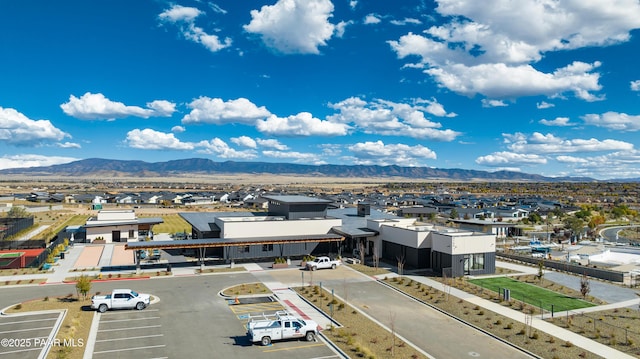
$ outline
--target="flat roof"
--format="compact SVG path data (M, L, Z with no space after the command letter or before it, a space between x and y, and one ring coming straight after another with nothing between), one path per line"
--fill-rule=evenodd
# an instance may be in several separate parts
M130 220L97 221L88 221L81 227L88 228L107 227L111 226L126 225L155 224L159 224L164 222L162 218L158 217L147 217L145 218L141 218ZM91 222L96 222L92 224Z
M344 237L334 234L320 234L316 235L281 236L271 237L260 237L238 238L229 239L221 238L196 239L188 240L151 241L127 242L124 248L128 250L151 249L190 248L222 247L231 246L261 245L262 244L282 244L293 243L316 242L326 242L343 241Z
M299 195L269 195L265 196L261 196L264 198L275 201L288 204L325 204L332 203L332 201L318 198Z
M209 231L219 231L220 229L214 222L217 217L249 217L256 216L256 213L243 211L244 212L182 212L178 214L193 227L202 232ZM265 212L259 213L259 214L264 216Z

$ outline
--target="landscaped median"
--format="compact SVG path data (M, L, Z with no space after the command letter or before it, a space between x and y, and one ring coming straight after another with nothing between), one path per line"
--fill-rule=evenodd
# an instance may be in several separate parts
M339 327L326 328L321 332L339 348L350 356L370 359L379 358L428 358L426 356L401 339L394 333L385 329L351 306L334 297L328 292L318 286L300 287L295 288L299 295L321 310L334 321L340 323Z

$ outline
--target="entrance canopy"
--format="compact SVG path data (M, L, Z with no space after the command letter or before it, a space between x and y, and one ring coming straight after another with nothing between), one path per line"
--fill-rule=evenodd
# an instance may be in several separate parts
M321 234L319 235L308 235L286 236L238 238L216 238L183 240L159 241L151 241L129 242L125 244L125 249L130 250L155 249L197 248L210 248L219 247L276 244L301 243L308 242L328 242L343 241L344 237L334 234Z

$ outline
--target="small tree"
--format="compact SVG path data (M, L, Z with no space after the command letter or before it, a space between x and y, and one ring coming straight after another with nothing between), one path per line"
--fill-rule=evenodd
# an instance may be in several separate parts
M544 262L545 261L541 260L539 261L538 262L538 273L536 277L538 278L539 282L543 282L542 281L544 274Z
M580 282L580 291L583 296L583 298L584 300L590 291L590 284L588 278L586 274L583 274L583 275Z
M87 294L91 289L91 282L90 278L86 275L81 275L78 280L76 284L76 289L78 293L78 297L79 297L81 293L83 297L86 301Z
M6 216L9 218L27 218L32 217L34 216L23 207L12 206L10 210L7 212Z

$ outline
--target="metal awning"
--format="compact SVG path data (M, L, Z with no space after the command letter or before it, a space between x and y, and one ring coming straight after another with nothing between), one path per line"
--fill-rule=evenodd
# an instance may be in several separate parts
M345 237L335 234L323 234L319 235L282 236L268 237L234 238L230 239L220 238L181 240L159 241L151 241L129 242L125 244L125 249L130 250L155 249L195 248L205 248L252 245L275 244L300 243L311 242L328 242L343 241Z

